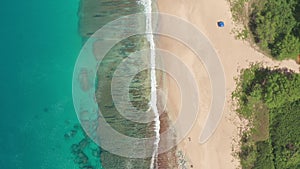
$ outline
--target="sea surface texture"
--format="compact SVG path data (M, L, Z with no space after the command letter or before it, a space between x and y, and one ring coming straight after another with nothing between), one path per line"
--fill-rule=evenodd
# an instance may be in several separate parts
M0 128L0 168L9 169L95 169L106 168L110 169L129 168L149 168L151 164L151 157L143 159L136 159L121 157L103 150L86 135L81 126L74 110L72 98L72 81L73 69L78 55L84 43L93 33L107 23L122 16L146 11L144 6L134 0L58 0L44 1L33 0L29 1L2 1L0 15L2 23L0 28L2 35L1 46L1 62L0 71L2 80L0 86L2 90ZM117 130L130 136L139 138L155 136L155 123L144 124L136 123L126 120L120 116L115 109L109 93L109 84L112 73L119 63L131 53L150 46L146 36L138 35L123 40L112 49L104 59L109 62L103 62L97 73L99 80L96 93L100 97L105 97L102 104L99 100L99 105L105 105L102 111L111 125ZM130 94L132 98L132 104L139 109L146 111L149 107L151 88L150 70L145 70L136 75L130 88ZM104 77L107 81L101 81Z
M152 64L155 68L154 47L153 35L135 35L122 40L113 47L105 56L99 66L97 74L96 99L103 116L112 128L118 132L131 137L138 138L143 138L155 136L157 132L159 135L159 130L155 133L157 126L154 117L152 122L146 123L140 123L129 120L123 117L119 112L112 97L112 89L111 85L113 76L120 64L129 57L129 55L141 50L153 48L151 52L148 53L144 60L140 60L143 65ZM116 1L96 0L92 0L88 1L81 1L79 13L80 19L80 34L84 42L99 29L111 21L130 14L151 12L147 5L151 5L150 1L141 2L133 0L120 0ZM131 104L136 108L145 112L150 108L156 107L156 101L151 93L156 86L156 82L151 87L151 82L153 82L153 75L155 78L155 71L147 69L135 75L130 84L129 89L129 93ZM145 151L152 150L154 155L144 158L132 158L117 155L103 149L100 152L100 160L103 167L111 169L126 168L154 168L157 164L157 149L158 143L153 142L153 143L144 147ZM129 72L132 70L137 69L137 65L132 64L121 71ZM114 90L122 90L127 86L122 86L122 78L118 78L120 81ZM144 27L149 24L147 19L142 19L140 24ZM118 26L122 29L128 29L131 25L126 26L126 22L125 24ZM152 63L150 59L152 55ZM134 152L134 144L132 148ZM146 13L144 18L147 18ZM101 134L100 136L100 143L101 141ZM156 120L159 120L158 116ZM124 78L129 78L125 76Z
M2 94L1 99L0 138L0 169L75 169L80 168L77 162L86 163L88 165L100 166L99 160L92 156L88 159L85 151L97 154L97 146L93 145L90 140L85 137L78 122L73 106L72 95L72 88L71 84L74 64L82 45L82 40L78 33L78 17L79 1L75 0L54 0L48 1L32 0L30 1L2 1L0 13L1 21L1 55L0 70L2 79L0 85ZM78 151L82 149L81 159L72 153L74 150ZM81 149L71 149L71 147L77 147L81 142Z

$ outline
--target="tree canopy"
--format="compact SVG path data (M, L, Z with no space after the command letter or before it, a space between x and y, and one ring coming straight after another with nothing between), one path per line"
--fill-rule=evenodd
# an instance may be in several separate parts
M291 58L295 59L300 52L300 14L299 10L300 4L300 0L265 0L264 3L260 3L260 6L257 5L252 12L250 19L249 25L256 40L256 41L263 50L269 50L272 56L280 60L284 59Z
M237 112L244 118L249 119L253 127L249 132L244 133L241 140L242 146L239 156L241 160L242 169L270 169L274 168L287 169L296 169L300 168L300 74L295 73L287 69L276 69L264 68L257 64L251 66L251 68L243 70L237 84L237 88L232 97L237 100L238 106Z

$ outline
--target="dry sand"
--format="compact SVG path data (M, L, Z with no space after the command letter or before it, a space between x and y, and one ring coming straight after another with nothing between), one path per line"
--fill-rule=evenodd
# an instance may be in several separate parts
M286 67L299 73L299 66L293 60L280 62L274 61L253 49L248 43L240 40L236 40L231 32L235 25L231 22L231 16L229 4L226 0L158 0L158 7L160 12L171 14L187 20L196 26L210 41L218 54L225 72L226 84L226 101L222 119L217 129L211 138L205 144L199 144L199 138L205 121L208 114L211 101L211 90L208 75L203 65L191 51L179 42L169 38L161 37L158 43L158 47L169 51L177 55L193 72L198 83L198 87L200 92L200 104L201 109L196 123L183 141L178 145L178 149L182 151L188 161L188 166L193 165L193 168L200 169L232 169L239 168L239 161L233 155L233 146L235 141L238 137L238 128L241 124L233 109L233 105L231 99L231 94L235 87L235 82L234 78L238 76L239 70L246 68L253 62L261 62L266 66L271 66ZM167 77L168 98L167 105L167 110L172 120L176 120L180 107L180 92L175 82L171 77ZM224 28L218 28L215 23L222 19L226 25ZM166 66L173 66L168 64L168 60L165 60Z

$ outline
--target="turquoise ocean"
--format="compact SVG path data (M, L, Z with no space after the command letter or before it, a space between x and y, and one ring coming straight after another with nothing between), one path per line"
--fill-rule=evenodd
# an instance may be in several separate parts
M78 33L78 18L77 14L79 1L73 0L55 0L47 1L31 0L29 1L2 1L0 13L1 21L1 75L2 79L0 84L2 92L1 100L0 137L0 168L5 169L39 169L43 168L56 169L70 169L75 168L74 158L70 152L70 147L73 143L64 138L65 133L72 129L78 121L73 107L71 85L74 64L82 44L81 38Z
M1 35L1 64L0 68L1 80L0 86L1 94L0 143L0 169L92 169L102 169L100 157L101 151L99 147L85 135L80 125L73 107L72 94L72 80L73 70L77 57L84 42L93 32L106 23L121 16L142 11L139 7L135 6L136 2L131 0L109 1L102 0L98 1L91 0L82 7L83 3L78 0L53 0L49 1L32 0L28 1L2 1L0 13L1 23L0 29ZM88 8L99 4L100 1L99 12L90 16L103 21L94 25L94 23L85 23L85 12L94 12ZM113 160L118 162L118 157ZM114 168L125 168L121 166Z

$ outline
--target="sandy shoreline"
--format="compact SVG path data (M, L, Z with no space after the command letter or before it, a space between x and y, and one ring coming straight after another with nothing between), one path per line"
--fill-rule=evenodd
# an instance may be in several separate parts
M200 95L200 104L201 109L196 123L186 137L178 146L178 150L182 151L188 161L188 167L198 169L202 168L209 169L228 169L239 168L239 161L233 155L233 147L238 137L238 131L241 123L233 109L233 104L231 100L231 93L236 87L234 78L238 76L239 70L246 68L253 62L261 62L266 66L271 66L286 67L299 73L299 66L293 60L278 62L267 57L250 47L248 43L240 40L236 40L231 32L235 25L232 22L229 4L226 0L212 0L208 1L202 0L191 0L187 1L179 0L158 0L158 8L160 12L171 14L187 20L197 27L209 40L215 49L223 66L226 80L226 101L222 119L217 129L211 138L205 144L199 144L199 138L205 121L209 111L211 99L211 89L208 75L203 65L191 51L183 45L169 38L161 37L158 43L158 47L169 51L177 55L181 61L185 63L192 70L195 75ZM168 91L167 112L172 121L175 121L180 109L180 94L177 86L174 80L170 77L166 77ZM222 19L226 25L224 28L218 28L215 23ZM169 60L164 60L167 66L173 66L167 64Z

